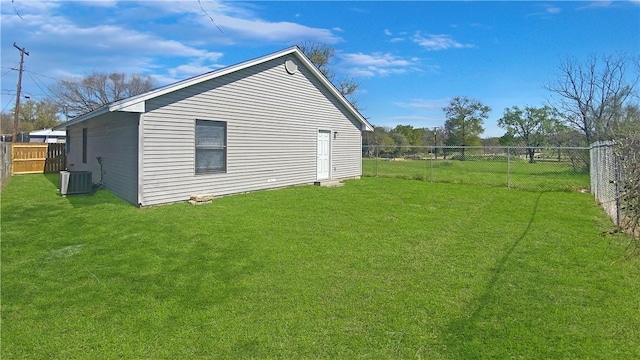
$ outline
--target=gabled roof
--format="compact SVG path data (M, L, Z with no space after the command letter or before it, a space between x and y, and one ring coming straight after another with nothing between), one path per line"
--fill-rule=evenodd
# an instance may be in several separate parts
M362 125L361 130L368 131L373 131L373 126L360 113L317 68L303 53L297 46L296 46L267 55L217 70L206 73L152 90L141 94L113 102L88 113L78 116L54 128L57 130L86 121L97 116L110 112L120 111L145 113L145 101L178 90L210 80L266 62L287 55L293 55L303 64L308 68L311 72Z

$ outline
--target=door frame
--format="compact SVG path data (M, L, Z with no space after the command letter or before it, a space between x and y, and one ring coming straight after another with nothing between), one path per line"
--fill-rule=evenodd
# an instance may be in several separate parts
M316 180L320 181L321 180L328 180L332 179L332 139L331 134L333 133L331 129L318 128L316 131ZM328 158L327 162L328 167L327 178L319 178L318 157L319 153L318 142L318 138L320 133L328 133Z

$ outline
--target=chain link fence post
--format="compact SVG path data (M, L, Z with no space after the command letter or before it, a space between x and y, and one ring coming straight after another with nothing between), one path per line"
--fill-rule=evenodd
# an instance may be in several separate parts
M431 155L429 162L430 162L430 177L429 175L430 182L434 182L433 173L433 167L434 157L437 157L436 153L437 149L435 146L431 148L432 157Z
M507 188L510 188L510 175L511 157L511 148L507 147Z
M375 177L378 177L379 175L378 170L379 152L379 145L374 145L375 155Z

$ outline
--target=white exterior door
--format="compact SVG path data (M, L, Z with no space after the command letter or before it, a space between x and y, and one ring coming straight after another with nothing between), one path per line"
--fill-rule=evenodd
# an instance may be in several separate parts
M331 143L331 132L329 131L320 130L318 133L317 144L317 180L322 180L330 178L330 165Z

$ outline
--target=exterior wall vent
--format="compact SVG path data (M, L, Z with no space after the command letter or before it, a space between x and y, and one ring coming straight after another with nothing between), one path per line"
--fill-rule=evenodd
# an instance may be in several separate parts
M61 171L59 179L59 189L62 196L73 194L83 194L90 193L92 189L92 173L89 171Z

